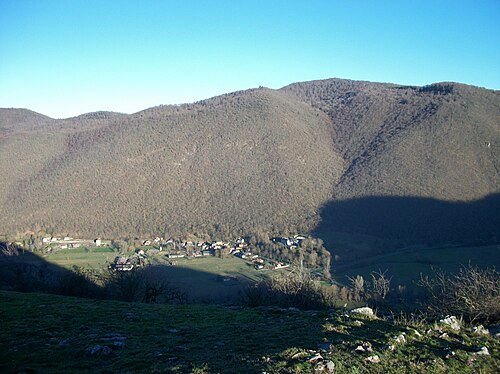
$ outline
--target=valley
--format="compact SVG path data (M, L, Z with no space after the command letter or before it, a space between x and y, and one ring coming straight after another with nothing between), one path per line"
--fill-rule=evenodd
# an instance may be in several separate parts
M276 91L264 87L234 92L189 104L158 106L129 115L110 112L97 112L66 119L53 119L26 109L0 109L0 208L0 236L6 241L25 243L35 238L57 235L62 237L113 238L117 253L138 251L147 237L174 237L213 243L244 236L261 257L289 264L303 259L307 267L318 269L327 280L331 273L338 284L347 285L350 276L388 269L396 282L409 285L432 265L455 270L459 264L498 265L498 246L500 221L499 126L500 107L499 92L445 81L420 87L335 79L293 83ZM67 267L87 261L90 266L112 261L113 254L75 251L79 244L68 244L66 250L47 257ZM303 250L276 245L269 238L292 236L300 231L319 240ZM219 250L216 257L230 256Z
M21 372L100 371L163 372L369 372L498 372L498 283L500 223L500 107L499 92L445 81L420 87L334 79L294 83L277 90L262 87L230 93L189 104L153 107L133 114L97 112L66 119L53 119L26 109L0 109L0 313L8 329L1 332L0 370ZM359 307L369 315L356 314Z

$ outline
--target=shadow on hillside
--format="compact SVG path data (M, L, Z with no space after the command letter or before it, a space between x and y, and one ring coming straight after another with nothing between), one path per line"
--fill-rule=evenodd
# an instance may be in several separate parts
M159 295L156 301L160 303L165 302L231 304L238 303L245 288L254 281L242 274L236 273L221 275L208 272L195 270L179 266L153 265L138 268L131 272L120 272L108 273L105 269L101 273L86 269L76 268L72 270L51 263L42 257L31 252L27 252L9 256L0 255L0 289L21 292L40 292L79 297L101 299L112 299L126 301L144 301L147 287L162 287L163 294Z
M420 245L427 246L464 245L480 245L497 243L500 239L500 194L496 193L477 201L469 202L450 202L430 198L410 197L390 197L376 196L330 202L321 209L321 221L315 230L315 234L323 239L328 248L333 248L345 258L353 258L354 254L340 248L336 242L336 233L342 232L352 235L376 237L379 241L379 245L372 243L366 254L377 254L410 246Z

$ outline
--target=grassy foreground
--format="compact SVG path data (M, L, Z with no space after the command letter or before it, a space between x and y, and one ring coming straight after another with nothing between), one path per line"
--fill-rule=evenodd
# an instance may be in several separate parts
M0 372L134 372L255 373L295 373L326 372L331 368L338 373L391 373L424 372L437 373L452 372L489 373L500 372L499 338L476 335L467 329L456 332L427 325L409 326L386 321L347 317L339 312L303 312L270 308L256 309L199 305L154 305L91 300L41 294L25 294L1 291L0 296L0 316L3 327L0 331ZM476 355L481 347L486 347L491 355ZM374 356L378 356L380 362L372 363L367 359ZM360 345L366 352L354 352Z

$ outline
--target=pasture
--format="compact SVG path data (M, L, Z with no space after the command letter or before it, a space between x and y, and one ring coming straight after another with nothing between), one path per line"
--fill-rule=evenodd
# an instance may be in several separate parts
M160 253L149 259L152 265L148 268L148 273L154 278L180 288L185 291L190 301L207 303L235 302L240 296L242 291L249 285L270 276L274 272L267 270L255 270L253 264L233 256L221 259L216 257L180 258L175 259L173 266L169 264L164 254ZM106 269L107 265L112 262L119 253L106 248L97 248L83 249L72 249L58 250L43 257L48 262L69 269L75 266L96 269Z
M48 262L66 268L70 268L74 266L85 268L100 269L105 268L109 263L113 262L118 253L113 251L111 248L104 247L102 248L82 248L58 250L48 254L44 255L44 259Z
M414 282L420 280L420 274L429 275L436 270L441 270L445 272L454 272L459 270L461 266L470 264L482 267L500 267L500 246L496 245L490 245L486 246L474 246L431 248L411 248L399 251L375 256L367 257L346 263L333 264L334 277L339 283L348 284L348 278L358 275L362 275L365 279L370 279L370 273L373 271L387 271L386 275L394 277L391 282L393 286L400 284L410 287L414 285Z

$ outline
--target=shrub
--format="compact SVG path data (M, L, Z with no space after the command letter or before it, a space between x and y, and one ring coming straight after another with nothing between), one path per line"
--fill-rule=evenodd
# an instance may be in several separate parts
M300 267L290 272L279 273L271 279L262 281L246 289L243 296L243 302L247 305L252 307L259 306L266 306L293 307L301 309L322 309L334 306L334 298L335 293L328 292L328 287L321 285L319 281L312 279L308 270L302 267Z
M170 283L167 279L155 276L151 268L145 268L141 269L136 269L127 272L121 271L110 271L104 286L109 298L130 302L137 302L141 301L145 303L174 303L183 304L187 302L187 295L185 291Z
M428 309L435 314L444 315L448 314L460 316L470 322L498 322L500 319L500 281L499 272L492 268L481 269L476 266L469 265L461 268L459 272L452 274L446 274L441 271L437 272L431 277L421 277L420 285L424 287L429 294L427 305Z
M371 272L371 276L372 280L370 284L370 292L373 299L377 301L381 301L386 299L391 289L390 284L392 277L386 276L387 270L383 272L380 269L377 273L376 271Z

